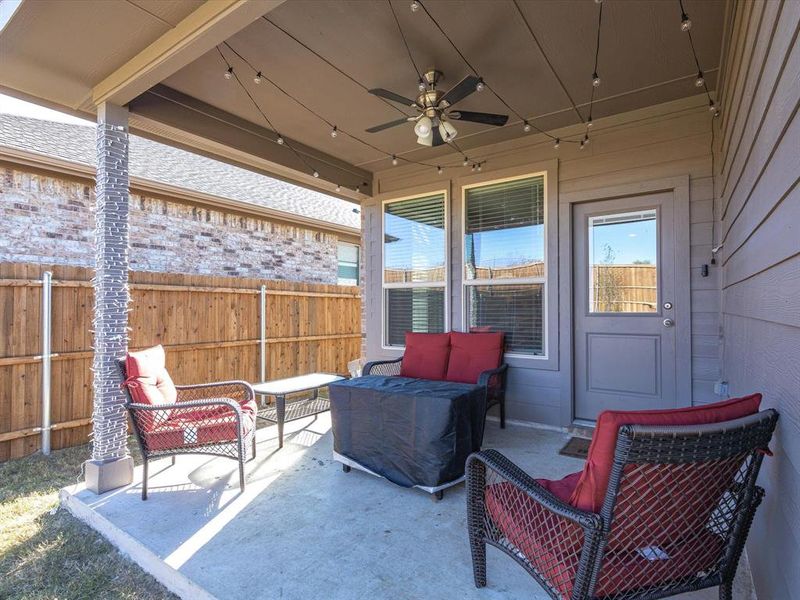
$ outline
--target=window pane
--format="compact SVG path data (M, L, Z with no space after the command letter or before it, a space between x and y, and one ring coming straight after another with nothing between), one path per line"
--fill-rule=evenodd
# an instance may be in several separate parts
M355 245L343 243L338 244L338 260L341 262L357 263L358 261L359 247Z
M341 243L338 246L338 268L337 283L340 285L359 285L359 247L351 244Z
M470 331L503 331L506 336L506 352L544 356L544 343L543 330L544 324L543 283L520 285L469 285L464 287L467 298L467 315Z
M389 283L412 282L443 282L445 278L445 237L444 196L440 194L429 197L386 203L384 213L384 282Z
M394 288L385 290L386 298L386 344L392 346L404 346L406 332L439 333L444 332L444 316L445 292L444 288L426 288L419 287L406 289Z
M501 279L544 276L544 176L536 177L467 189L465 203L465 278L470 279Z
M657 312L657 293L657 212L653 210L590 217L588 230L589 242L589 312L611 312L638 313Z

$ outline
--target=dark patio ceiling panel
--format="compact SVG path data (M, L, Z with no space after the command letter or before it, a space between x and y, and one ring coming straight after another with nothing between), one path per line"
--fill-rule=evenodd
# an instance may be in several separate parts
M270 79L329 122L373 145L376 149L343 135L332 138L328 124L266 82L256 87L251 69L227 48L221 48L276 128L282 133L323 152L372 171L390 166L385 153L432 162L451 151L446 147L426 148L418 145L409 123L370 135L363 130L413 112L370 95L364 88L381 87L414 98L417 75L408 57L388 2L290 0L229 39L230 45ZM563 84L565 91L532 40L512 0L427 0L424 4L480 75L519 113L544 130L574 124L580 120L569 99L570 95L585 119L591 90L598 5L590 0L517 1ZM693 82L696 69L685 33L680 31L680 10L676 1L645 0L636 2L604 2L599 68L602 84L597 90L594 119L700 93ZM262 126L266 123L236 83L222 78L226 63L213 50L164 81L167 86ZM423 10L411 12L407 1L393 0L392 5L420 70L434 67L444 72L443 90L472 72ZM686 0L685 5L692 18L695 44L710 87L715 85L723 23L723 0ZM509 124L501 128L459 121L457 142L464 150L525 135L519 119L488 90L470 96L457 106L466 110L510 114ZM343 74L289 36L294 36L347 75Z

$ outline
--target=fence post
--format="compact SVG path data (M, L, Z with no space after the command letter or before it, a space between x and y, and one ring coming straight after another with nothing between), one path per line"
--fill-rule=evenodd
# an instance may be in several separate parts
M42 307L41 330L42 380L41 384L42 392L42 426L41 450L44 455L50 455L51 449L51 344L52 272L46 270L42 276Z
M260 381L263 382L267 380L266 375L267 371L266 358L266 334L267 330L266 317L266 293L267 289L266 285L262 285L260 289Z

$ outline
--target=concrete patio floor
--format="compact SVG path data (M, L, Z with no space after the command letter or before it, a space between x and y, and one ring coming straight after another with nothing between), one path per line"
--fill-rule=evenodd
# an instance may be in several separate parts
M288 424L285 448L277 450L275 426L258 430L258 459L247 464L247 489L240 495L236 463L228 459L197 456L178 457L175 467L166 459L151 463L150 496L145 503L140 498L141 467L137 468L133 485L98 496L79 486L62 489L62 503L74 514L92 525L174 592L185 598L252 599L380 599L465 598L487 600L518 598L544 599L549 597L517 564L491 547L488 551L488 586L478 591L473 584L465 521L465 494L463 484L446 492L443 501L436 503L424 492L401 488L363 472L343 473L338 463L333 462L329 414ZM557 452L569 437L565 434L512 424L502 431L494 420L487 423L485 447L499 449L536 477L558 477L581 468L582 461L560 456ZM745 567L740 569L741 582L735 595L737 600L751 600ZM679 596L683 600L717 599L716 589Z

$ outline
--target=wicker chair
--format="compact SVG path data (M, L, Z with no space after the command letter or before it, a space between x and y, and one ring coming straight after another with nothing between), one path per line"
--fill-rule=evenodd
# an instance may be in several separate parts
M143 460L143 476L142 499L146 501L148 490L148 463L150 459L171 456L173 465L177 454L209 454L235 459L239 465L240 490L245 490L244 463L256 457L256 414L257 408L254 391L248 382L241 381L229 381L195 385L174 386L177 391L176 402L153 404L133 401L132 393L138 385L134 377L128 377L125 358L118 361L127 400L126 404ZM251 449L249 458L247 448Z
M557 496L493 449L472 454L467 463L468 525L476 587L486 586L486 543L500 549L522 566L555 600L600 598L617 600L654 599L719 585L721 599L730 600L733 579L754 514L765 492L756 485L756 479L779 415L768 409L749 416L710 425L648 427L624 424L619 430L605 499L599 512L580 510Z
M492 407L499 404L500 408L500 420L501 428L505 428L505 394L508 365L504 363L498 368L485 371L480 375L477 384L486 389L487 411ZM373 361L366 363L362 371L363 376L371 375L400 376L402 356L396 359Z

